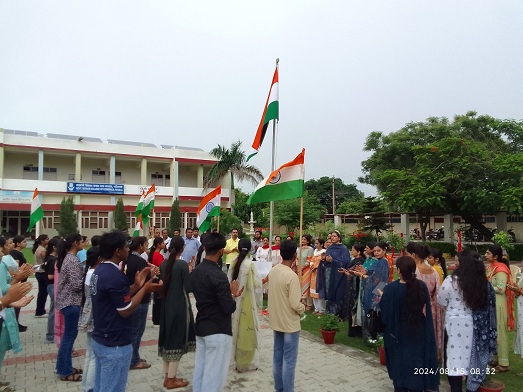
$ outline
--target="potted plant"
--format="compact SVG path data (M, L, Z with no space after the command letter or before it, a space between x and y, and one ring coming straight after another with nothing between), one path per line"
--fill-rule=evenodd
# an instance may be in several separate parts
M505 386L504 385L501 381L492 377L492 374L487 374L485 379L483 383L482 383L477 391L478 392L501 392L503 391Z
M327 313L320 318L320 331L322 334L325 344L334 344L334 337L337 331L341 330L341 322L339 318L333 314Z
M380 364L385 366L386 364L386 359L385 352L383 346L383 337L382 335L378 335L376 340L369 340L370 345L376 347L378 351L380 359Z

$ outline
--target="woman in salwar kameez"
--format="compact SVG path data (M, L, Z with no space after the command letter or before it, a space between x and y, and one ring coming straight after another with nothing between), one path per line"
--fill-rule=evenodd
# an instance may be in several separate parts
M243 288L241 295L234 298L236 302L236 309L232 316L232 322L233 344L232 356L238 372L257 370L259 363L259 342L258 340L260 328L258 313L262 306L261 278L256 274L255 266L248 256L251 248L251 242L247 239L241 239L238 244L238 248L240 252L237 258L233 260L228 272L228 277L230 282L238 280L240 288Z
M351 337L362 336L362 321L361 316L358 316L358 310L360 287L360 282L361 278L352 274L351 268L352 269L359 265L362 265L365 260L365 253L364 251L365 247L361 244L354 244L351 249L350 252L352 258L347 269L343 271L347 277L347 286L344 305L344 309L343 313L345 314L348 321L348 336Z
M160 316L160 323L158 345L158 354L163 358L164 377L164 387L168 389L185 387L190 383L186 380L176 377L179 363L183 355L189 351L194 351L196 346L193 315L189 297L184 287L184 282L189 274L189 267L187 263L180 259L184 246L184 241L182 237L174 236L170 243L170 256L160 267L160 275L163 282L162 301Z
M311 246L312 237L309 235L304 235L301 239L301 247L297 250L298 260L296 268L301 268L301 285L302 301L306 307L306 310L310 310L312 307L312 299L310 296L311 274L312 274L311 265L314 250Z
M344 318L343 311L343 304L346 290L347 280L345 275L339 273L340 268L348 268L350 257L347 247L341 243L342 238L340 232L336 230L331 233L331 240L332 244L326 249L326 260L330 265L330 269L328 278L328 287L326 295L327 305L327 310L328 312Z
M325 311L325 300L320 297L318 286L318 272L321 263L325 256L326 251L323 247L324 243L323 239L320 238L315 240L315 246L314 253L312 259L311 274L311 278L310 295L313 301L315 312L312 314L323 314Z
M508 332L514 328L514 316L513 312L514 298L514 293L506 288L511 276L509 267L503 263L503 255L501 247L497 245L490 245L484 256L489 264L486 271L488 280L492 283L496 297L497 331L498 335L497 340L497 356L494 356L493 363L496 367L496 372L505 372L509 370L509 355Z

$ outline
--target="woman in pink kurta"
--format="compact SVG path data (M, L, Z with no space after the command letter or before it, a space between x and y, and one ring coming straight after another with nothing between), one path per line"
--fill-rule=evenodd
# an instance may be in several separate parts
M407 255L413 257L416 263L416 277L424 282L428 289L431 305L432 315L434 327L436 347L438 351L438 357L441 354L443 346L443 321L442 312L437 300L437 296L440 286L440 280L439 275L436 270L425 262L425 258L430 254L430 249L426 246L412 242L407 245L406 252Z

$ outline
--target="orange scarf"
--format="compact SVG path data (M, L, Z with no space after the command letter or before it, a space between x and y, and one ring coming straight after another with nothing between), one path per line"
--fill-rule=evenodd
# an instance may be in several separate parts
M507 324L509 331L513 331L515 327L514 310L514 305L515 293L512 291L505 288L505 292L507 304ZM512 280L510 269L503 263L496 261L490 265L491 271L488 276L488 280L491 281L492 277L498 273L503 272L507 274L507 283L510 283Z

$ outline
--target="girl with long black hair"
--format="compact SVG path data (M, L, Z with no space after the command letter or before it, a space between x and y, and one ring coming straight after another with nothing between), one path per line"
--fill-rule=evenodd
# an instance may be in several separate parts
M46 315L45 306L47 298L47 280L44 267L46 248L49 238L47 234L41 234L35 239L32 250L35 258L34 266L39 266L35 268L35 274L38 284L38 292L36 304L35 317L45 317Z
M384 340L384 346L389 377L393 380L395 392L414 390L418 391L437 390L439 385L438 365L429 294L426 285L420 280L416 278L416 264L413 258L406 256L402 256L397 259L396 264L400 279L390 283L384 288L380 303L382 321L385 325Z
M445 279L438 294L438 303L446 309L445 322L445 327L448 337L446 348L446 356L445 367L448 371L448 379L452 392L462 392L462 377L467 376L467 391L476 391L485 377L487 367L496 348L496 322L495 295L492 286L487 280L485 267L478 253L466 250L459 257L459 264L453 274ZM469 369L476 370L469 373Z
M190 300L183 284L189 275L189 266L181 257L184 247L184 238L175 235L170 242L169 257L160 267L161 279L164 283L162 289L162 302L158 346L158 354L163 358L164 380L164 387L168 389L185 387L190 383L186 380L176 377L179 363L183 355L189 351L195 351L196 341L194 327L194 320Z
M260 327L258 316L258 312L262 305L261 280L257 274L253 263L249 255L251 247L251 243L249 239L241 239L238 244L239 254L237 258L232 261L228 274L229 282L238 281L240 288L243 288L241 295L235 298L236 304L236 309L232 316L233 349L232 353L238 373L257 369L259 365L259 344L258 339Z

